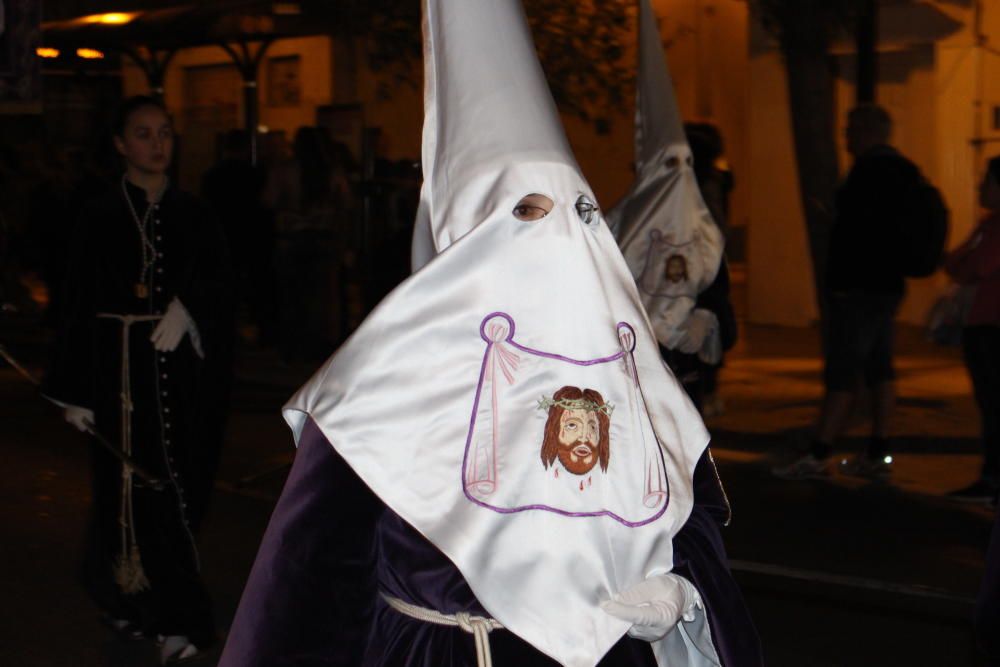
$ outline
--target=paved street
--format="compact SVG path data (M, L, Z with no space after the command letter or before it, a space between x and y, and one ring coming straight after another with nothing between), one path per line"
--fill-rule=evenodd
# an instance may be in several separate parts
M837 476L828 482L782 482L769 475L768 467L803 443L821 392L816 340L812 332L755 327L748 330L722 375L727 413L711 420L715 454L734 509L734 520L725 534L733 565L758 622L769 666L915 665L978 666L967 619L981 574L991 515L984 509L958 506L942 498L944 493L972 480L978 470L977 419L957 351L929 346L913 329L901 333L897 469L891 484L867 484ZM117 643L101 626L75 578L89 491L84 443L10 368L0 361L0 448L6 473L1 487L0 592L5 602L0 637L0 664L21 667L143 666L156 664L151 645ZM239 350L239 382L215 501L202 538L204 571L216 599L219 624L227 628L291 454L291 441L277 410L315 365L284 366L270 353L246 345ZM43 356L44 336L32 322L7 321L0 326L0 341L37 373ZM842 444L844 454L861 447L864 430L862 410L852 437Z

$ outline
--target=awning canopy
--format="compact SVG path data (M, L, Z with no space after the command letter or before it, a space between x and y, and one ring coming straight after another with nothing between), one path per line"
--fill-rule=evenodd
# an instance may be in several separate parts
M42 23L42 42L44 47L69 50L91 49L125 54L141 67L146 76L153 95L162 98L166 70L174 54L182 48L213 45L221 47L229 54L244 80L244 126L249 132L252 159L256 160L257 126L259 103L256 79L260 63L270 44L277 39L322 34L327 23L305 19L300 2L259 0L216 0L202 4L184 4L163 8L139 9L82 16Z
M322 27L304 20L300 2L274 2L263 0L218 0L210 3L181 5L159 9L141 9L83 16L43 23L43 45L59 48L92 48L108 50L125 50L141 46L151 50L176 50L182 48L233 42L270 41L284 37L295 37L322 32Z

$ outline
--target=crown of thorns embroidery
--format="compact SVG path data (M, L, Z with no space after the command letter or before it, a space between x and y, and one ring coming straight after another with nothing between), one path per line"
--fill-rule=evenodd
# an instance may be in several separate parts
M547 410L553 406L558 406L568 410L584 410L588 412L601 412L610 417L615 408L613 404L607 402L600 404L594 401L584 398L574 399L564 398L557 400L543 396L539 399L537 409L542 410Z

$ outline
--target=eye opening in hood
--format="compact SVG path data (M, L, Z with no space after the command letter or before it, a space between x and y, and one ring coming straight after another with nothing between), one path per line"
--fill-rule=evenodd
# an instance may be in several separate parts
M597 219L598 208L595 202L585 195L580 195L577 200L574 206L581 220L587 225L591 225L595 223Z
M522 197L514 207L512 211L513 215L519 220L527 222L532 222L540 220L550 213L554 205L552 199L545 195L538 193L533 193Z

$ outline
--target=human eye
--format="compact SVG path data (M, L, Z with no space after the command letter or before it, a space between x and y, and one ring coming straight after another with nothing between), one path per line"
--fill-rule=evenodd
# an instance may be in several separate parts
M545 217L552 209L554 205L551 199L544 195L534 193L526 196L521 199L514 208L512 212L517 219L524 221L536 221Z
M526 221L535 221L544 217L548 214L543 208L535 206L523 205L519 205L514 208L513 213L518 219Z

